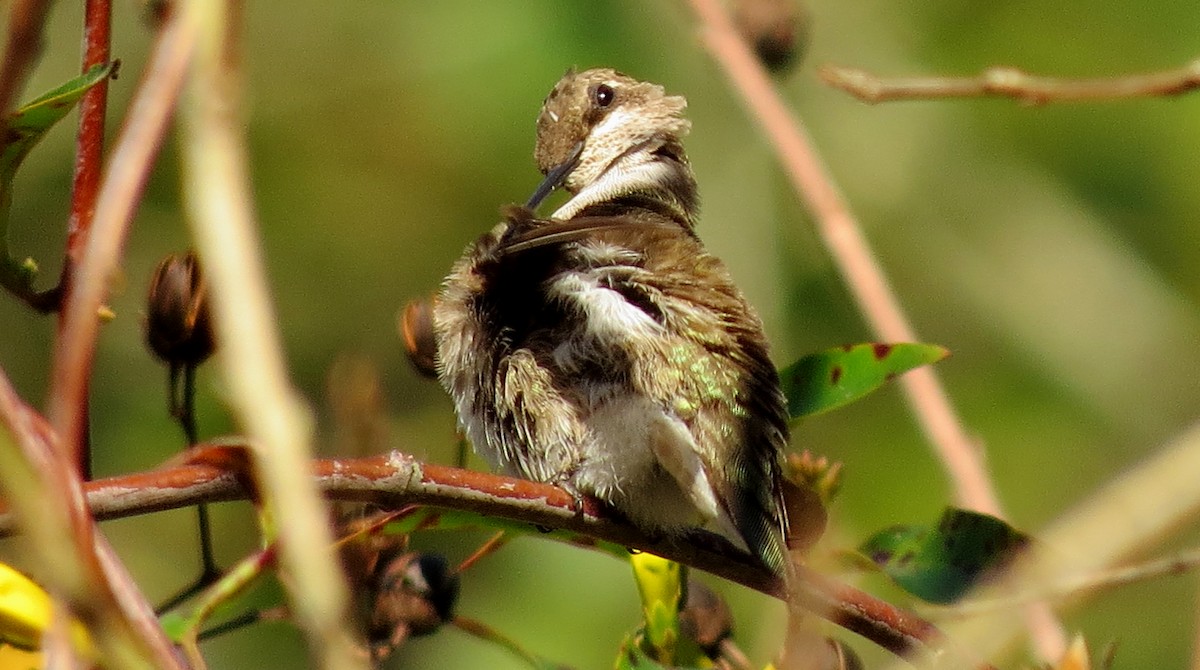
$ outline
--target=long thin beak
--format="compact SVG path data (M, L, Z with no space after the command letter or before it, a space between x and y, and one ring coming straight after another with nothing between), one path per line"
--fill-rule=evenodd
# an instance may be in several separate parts
M531 210L536 210L543 200L560 187L570 173L578 164L583 148L582 140L572 149L569 159L549 170L544 178L528 201L526 207Z

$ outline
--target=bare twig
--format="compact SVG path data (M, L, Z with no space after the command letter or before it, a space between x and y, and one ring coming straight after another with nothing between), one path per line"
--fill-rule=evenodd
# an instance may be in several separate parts
M304 630L319 668L366 668L347 625L348 593L333 551L328 517L309 474L312 418L289 383L257 244L242 125L238 115L240 7L239 2L187 2L178 8L201 26L200 47L183 114L182 154L189 220L212 287L213 321L223 355L219 358L233 409L253 439L254 466L267 524L278 524L278 539L267 529L268 541L279 540L281 564L297 624Z
M98 311L105 297L110 277L115 269L140 195L178 97L195 42L195 27L173 15L160 31L148 65L116 142L97 199L91 231L87 235L83 255L73 273L73 289L63 307L62 324L55 351L48 415L69 455L80 453L77 443L82 430L87 387L99 326Z
M1064 102L1099 101L1178 95L1190 92L1200 87L1200 58L1176 69L1107 78L1065 79L1032 75L1011 67L991 67L975 77L906 77L884 78L862 70L829 65L820 68L818 74L826 84L845 91L861 101L872 104L892 101L949 98L1007 97L1029 105Z
M705 532L680 540L662 536L648 537L629 524L603 516L599 507L588 503L581 512L572 496L558 487L495 475L421 463L397 452L386 455L354 459L318 459L312 463L316 485L331 499L350 502L367 502L386 509L417 505L474 512L484 516L574 532L614 544L644 550L686 564L781 599L785 596L782 582L758 564L754 558L717 535ZM193 505L249 498L250 494L240 474L216 463L198 462L86 483L89 503L97 519L114 519ZM800 601L816 612L900 655L939 646L941 639L934 627L919 617L835 581L800 567ZM11 514L0 514L0 535L15 531Z
M883 342L910 342L918 341L866 240L799 119L791 113L772 84L769 77L736 30L719 0L688 0L704 27L704 41L772 142L798 194L811 212L819 234L877 337ZM1002 517L1000 505L975 443L969 438L935 373L927 366L904 375L900 380L918 423L934 447L955 488L958 501L963 506ZM1030 628L1044 660L1060 658L1066 646L1065 634L1047 607L1030 606Z

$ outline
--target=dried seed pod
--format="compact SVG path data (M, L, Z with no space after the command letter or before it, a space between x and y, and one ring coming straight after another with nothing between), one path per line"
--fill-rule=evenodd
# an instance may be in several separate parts
M688 578L686 596L680 608L679 619L680 632L683 637L694 641L711 659L719 656L721 643L732 635L733 622L730 608L721 596L705 584L693 578Z
M810 23L809 12L801 0L738 0L735 5L735 20L741 34L754 49L756 54L768 69L776 73L782 73L801 60L807 46Z
M450 570L445 558L438 554L398 551L381 554L366 601L366 636L372 657L377 660L384 659L409 637L431 634L452 618L459 591L459 577Z
M828 519L828 513L818 493L811 487L805 484L798 484L788 479L783 479L781 489L788 522L787 532L785 538L789 550L793 552L805 553L812 548L824 533Z
M364 516L346 516L337 525L343 540L340 551L343 566L355 596L356 618L371 657L376 661L384 660L410 637L430 634L452 619L459 591L459 578L442 555L408 550L408 535L382 534L378 513Z
M215 342L209 316L206 285L195 253L190 251L182 255L172 254L163 259L156 269L150 285L147 301L146 336L148 345L157 357L172 366L183 365L194 366L206 360L215 350Z
M437 378L436 360L437 356L437 347L432 318L433 304L429 298L411 300L402 310L399 320L399 330L404 343L405 351L413 367L418 373L431 378Z

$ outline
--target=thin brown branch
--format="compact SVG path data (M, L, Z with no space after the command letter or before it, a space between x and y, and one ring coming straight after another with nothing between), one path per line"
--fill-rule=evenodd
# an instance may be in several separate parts
M43 46L43 29L51 4L48 0L15 0L11 6L3 63L0 67L0 131L15 107L15 102L41 53Z
M885 342L913 342L918 340L867 241L799 118L789 110L770 80L769 75L740 36L719 0L688 0L704 28L704 42L771 141L798 195L809 209L820 236L878 339ZM900 381L914 415L948 473L961 506L1002 517L999 501L977 448L968 435L933 369L925 366L903 376ZM1043 660L1060 658L1067 644L1063 631L1047 607L1031 606L1028 623Z
M220 361L232 408L253 440L251 446L268 542L279 539L279 562L296 622L305 634L317 667L337 670L368 667L348 626L349 592L333 551L331 528L323 521L328 515L307 471L312 452L312 420L301 398L290 385L257 241L243 124L240 118L240 1L185 2L179 9L201 27L201 39L185 105L181 110L183 174L190 225L211 286L213 322L222 354Z
M785 597L783 583L746 554L718 535L701 532L686 538L649 537L626 523L604 516L600 508L590 502L576 511L574 497L557 487L496 475L422 463L397 452L385 455L355 459L325 459L312 462L317 486L332 500L366 502L385 508L419 505L466 511L528 524L532 527L559 529L580 533L597 539L655 553L781 599ZM115 519L206 503L244 499L251 496L243 476L225 464L198 462L86 483L89 503L97 519ZM795 595L802 605L898 654L927 653L942 643L937 629L921 618L798 565L800 577ZM15 531L11 514L0 515L0 535Z
M826 84L842 90L869 104L902 100L920 100L952 98L1007 97L1029 105L1067 102L1120 100L1134 98L1172 96L1190 92L1200 87L1200 58L1175 69L1106 78L1067 79L1033 75L1011 67L991 67L974 77L902 77L886 78L858 69L827 65L819 69L818 74Z
M116 142L97 197L91 231L87 234L83 255L73 273L73 288L63 306L60 335L56 344L48 414L68 454L80 454L78 443L82 430L87 387L99 326L98 313L117 263L140 196L179 95L195 41L195 28L172 15L160 31L148 64Z
M92 220L101 177L108 90L108 79L100 82L85 93L80 103L80 120L77 134L71 208L67 231L66 251L58 290L54 291L59 301L70 292L72 270L80 259ZM111 0L86 0L84 22L84 51L81 70L85 72L94 65L107 63L110 55L111 17ZM71 458L84 479L91 478L90 437L87 424L87 392L85 387L83 394L84 406L81 410L80 434L68 442L76 449ZM60 313L59 327L63 327L64 323Z

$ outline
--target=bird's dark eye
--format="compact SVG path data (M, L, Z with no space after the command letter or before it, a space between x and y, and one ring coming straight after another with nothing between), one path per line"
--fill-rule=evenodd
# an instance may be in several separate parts
M611 105L615 99L615 92L613 88L606 84L600 84L593 90L593 100L596 105L601 108L605 108Z

